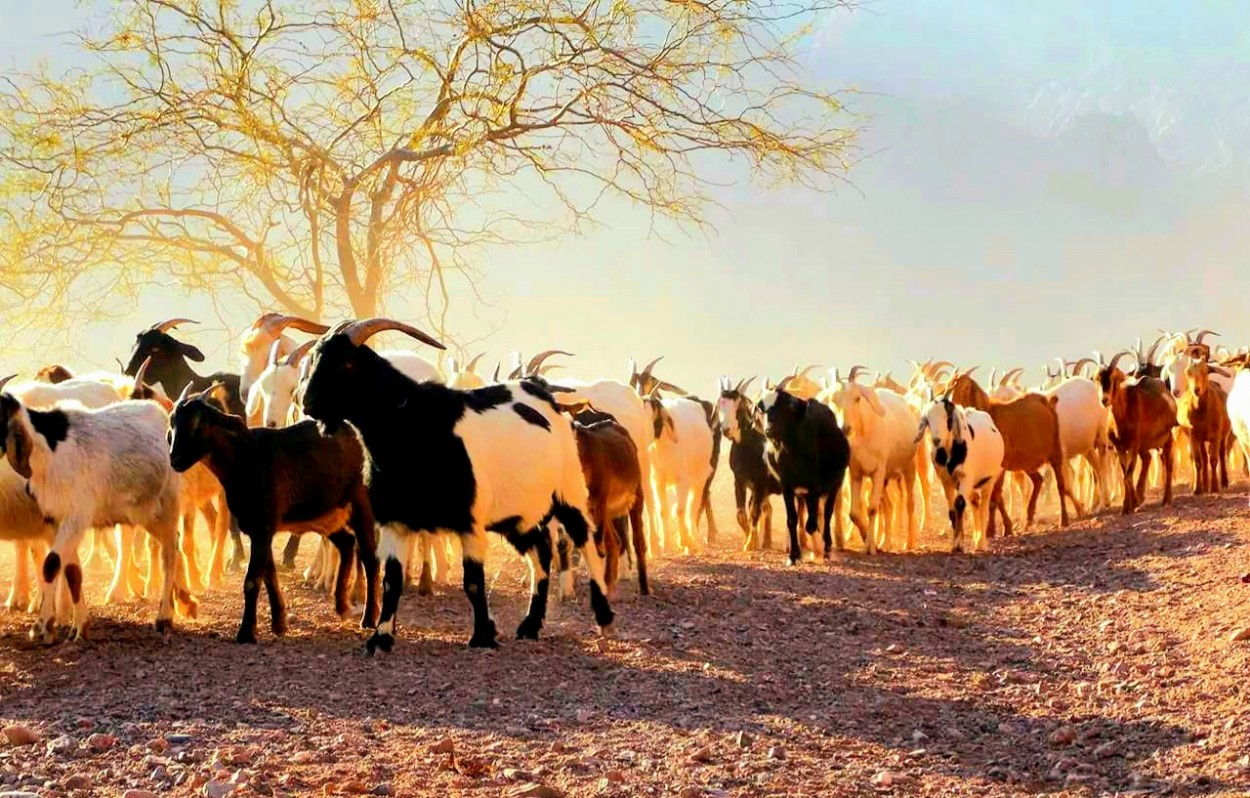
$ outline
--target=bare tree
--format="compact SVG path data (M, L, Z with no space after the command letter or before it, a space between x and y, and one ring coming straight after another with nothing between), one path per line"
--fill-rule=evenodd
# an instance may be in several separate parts
M704 224L715 179L731 159L744 160L758 179L823 187L844 174L856 136L837 94L807 86L794 58L810 26L846 3L796 0L494 0L311 0L135 0L119 4L107 31L76 34L75 44L90 55L90 68L61 74L40 70L7 76L0 89L0 303L32 310L61 306L72 291L91 296L171 280L207 294L243 291L260 304L315 318L341 312L371 316L401 283L421 287L436 318L447 309L445 276L490 245L558 234L601 219L604 200L624 200L677 225Z

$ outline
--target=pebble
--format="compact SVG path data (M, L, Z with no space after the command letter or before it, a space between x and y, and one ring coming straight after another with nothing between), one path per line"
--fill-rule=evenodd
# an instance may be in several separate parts
M122 798L157 798L156 794L148 790L136 789L132 789L126 791L122 796Z
M593 717L593 713L587 709L583 708L577 710L576 717L578 723L587 723Z
M435 745L432 749L432 753L443 754L450 754L454 752L455 748L454 740L450 738L444 738Z
M169 747L169 742L163 738L155 738L145 743L148 750L158 753L164 753Z
M767 758L770 760L786 760L786 754L785 749L779 746L771 746L767 752Z
M219 779L215 779L207 782L204 786L203 794L208 798L224 798L236 789L237 785Z
M94 733L87 738L87 744L93 751L100 752L104 752L109 750L115 746L117 742L117 738L111 735L99 733Z
M18 725L12 725L4 727L0 732L6 739L9 745L16 746L21 746L33 744L40 740L40 736L38 732L26 726Z
M167 734L165 737L166 742L171 745L185 745L193 741L193 736L188 734Z
M51 741L48 745L48 752L52 754L66 756L70 755L76 752L78 748L78 743L74 738L67 735L62 735Z
M749 748L753 742L753 739L751 735L744 731L738 731L734 738L735 745L736 745L740 748Z
M871 782L875 787L882 788L890 788L896 786L900 786L909 783L912 779L909 775L895 771L884 770L877 773L871 778Z
M8 791L6 792L0 792L0 798L41 798L37 793L22 791Z
M564 798L564 793L559 789L545 785L537 784L528 784L510 790L507 794L510 798Z
M91 778L83 774L74 774L65 779L62 786L67 790L91 790L93 783Z
M918 729L912 732L912 741L915 743L922 743L929 740L929 736L921 730Z
M1245 627L1234 632L1230 637L1230 642L1238 642L1250 640L1250 627Z
M1069 726L1061 726L1049 735L1048 739L1051 745L1058 746L1070 746L1076 739L1076 732Z
M391 796L395 794L394 790L389 783L379 783L370 790L370 794L377 796Z
M294 764L308 764L316 760L316 756L312 751L303 750L295 753L289 760ZM436 749L436 752L441 752Z

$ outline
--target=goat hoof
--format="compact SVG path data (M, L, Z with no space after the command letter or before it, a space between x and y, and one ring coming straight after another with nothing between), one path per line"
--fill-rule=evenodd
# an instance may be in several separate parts
M286 620L282 619L283 620L277 620L271 623L271 630L274 635L278 637L282 637L286 635L288 628Z
M249 644L254 645L258 642L254 630L241 628L236 635L236 643L241 644Z
M56 630L55 622L51 621L46 622L42 620L37 620L30 631L29 636L32 641L46 645L52 644L55 640L56 635L55 628Z
M516 631L516 639L521 640L538 640L541 627L539 623L530 621L527 617L518 627Z
M432 582L423 582L419 583L417 589L417 594L420 596L432 596L434 593L434 588Z
M173 622L171 618L158 618L155 623L155 630L162 635L167 635L173 632Z
M392 651L394 643L394 637L389 634L375 632L366 643L366 652L370 657L379 649L383 652L388 654Z
M493 621L488 621L481 628L476 629L469 642L469 648L498 648L497 631Z
M617 637L616 627L614 623L609 623L599 628L600 635L605 638L614 639Z
M89 637L89 623L82 624L84 625L72 627L67 638L67 642L79 643L88 641Z

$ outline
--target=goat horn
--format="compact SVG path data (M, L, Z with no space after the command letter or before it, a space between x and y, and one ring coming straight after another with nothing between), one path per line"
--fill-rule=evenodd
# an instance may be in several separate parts
M1117 368L1119 360L1126 354L1130 355L1134 354L1128 349L1122 350L1115 355L1107 366L1108 370L1114 370Z
M809 373L814 369L819 367L816 365L808 365L800 371L796 372L795 376L799 377L806 378Z
M787 376L781 380L781 382L776 385L775 390L779 392L784 392L792 378L792 376Z
M352 322L340 331L356 346L363 346L372 336L384 331L393 330L402 332L428 345L440 350L447 349L444 345L420 330L406 323L386 318L376 317L370 319Z
M854 365L848 374L847 379L848 382L854 382L860 373L868 371L866 367L859 365Z
M173 318L151 326L149 330L163 333L182 324L186 323L199 324L194 320L186 318Z
M150 365L152 360L151 356L148 356L141 364L134 377L134 385L136 390L140 388L145 384L144 380L147 370Z
M1205 328L1197 332L1194 341L1195 344L1203 345L1203 339L1208 335L1213 335L1218 337L1221 334Z
M475 367L484 355L486 353L480 353L467 363L469 364L462 367L461 371L465 373L475 373Z
M1072 363L1072 374L1079 374L1083 366L1087 363L1097 365L1093 359L1088 357L1083 357Z
M510 381L519 379L523 376L521 367L517 366L510 372L507 378Z
M754 375L742 381L741 381L735 389L737 393L745 395L747 387L757 378Z
M18 375L15 373L7 376L0 380L0 391L11 381Z
M645 366L641 372L639 372L639 376L650 376L653 368L664 357L663 355L656 358Z
M546 365L540 368L538 372L539 375L545 375L551 371L564 367L560 364L549 364L551 365Z
M1169 337L1165 335L1157 338L1145 355L1145 364L1153 364L1159 345ZM1139 365L1143 365L1140 361L1139 361ZM1187 342L1188 340L1188 336L1186 336Z
M494 369L492 376L492 382L498 383L499 381L500 364L497 363Z
M285 361L286 367L296 367L311 348L317 341L317 339L313 339L302 344L288 355Z
M524 370L525 375L531 375L541 373L542 366L546 359L553 355L558 354L568 356L575 356L571 353L560 350L553 349L542 351L530 359Z
M191 394L191 384L189 381L184 387L179 396L177 403L182 403L188 400Z
M955 369L955 365L948 361L939 361L931 363L928 367L929 371L929 376L935 377L945 368Z
M125 369L124 365L120 359L116 357L114 359L118 366L118 373L124 373Z
M330 330L328 326L300 317L273 313L263 315L252 327L259 329L263 329L270 335L275 337L281 334L286 328L290 327L316 335L321 335Z

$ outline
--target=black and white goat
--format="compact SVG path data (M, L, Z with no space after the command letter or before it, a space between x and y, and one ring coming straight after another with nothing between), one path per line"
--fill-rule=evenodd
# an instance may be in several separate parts
M180 508L180 477L171 469L166 446L167 417L159 405L146 401L123 402L92 411L71 402L44 410L30 409L8 392L0 395L0 420L5 428L4 450L12 469L27 479L28 489L45 517L56 522L56 532L50 553L45 558L41 575L46 588L63 572L74 606L70 639L86 638L89 619L82 591L82 570L78 560L78 548L88 528L117 524L143 526L160 544L162 583L156 629L166 632L172 629L175 598L186 616L194 617L198 607L186 587L186 576L178 546L177 524ZM43 601L33 636L49 641L54 633L54 602Z
M744 550L772 548L771 526L772 512L769 497L781 494L781 485L777 478L768 468L765 457L766 438L755 426L750 403L746 396L746 388L752 379L743 380L732 386L724 376L721 380L717 411L720 429L731 442L729 463L733 478L738 523L744 534Z
M571 424L559 411L550 386L527 379L463 392L432 382L414 383L365 344L373 334L396 329L438 349L444 346L412 326L385 318L340 323L317 342L308 358L308 380L304 393L304 413L333 431L347 421L359 432L367 453L367 478L373 509L381 529L378 555L385 561L382 608L378 628L366 649L392 648L405 561L415 532L440 530L459 534L462 542L465 592L474 609L473 647L496 647L496 627L489 613L484 572L488 530L502 535L526 558L534 574L531 607L517 630L517 638L537 638L545 617L552 552L546 522L554 517L582 550L591 576L590 598L597 625L609 633L614 617L605 591L603 563L594 544L587 489Z
M353 561L351 528L366 578L366 604L361 626L368 629L376 624L378 602L376 593L377 569L374 521L363 477L364 455L356 435L345 427L330 435L323 435L314 422L305 421L280 429L248 428L243 418L224 413L206 400L205 392L193 394L186 388L174 407L170 420L169 458L175 470L183 473L203 459L225 489L227 505L252 543L244 585L245 609L236 640L241 643L256 643L257 601L262 581L269 596L272 632L280 636L286 632L286 612L272 552L272 538L277 531L314 532L332 539L341 553L335 596L337 612L344 618L350 611L347 594Z
M797 534L798 518L797 497L803 496L807 510L805 529L809 535L823 530L825 558L831 557L832 547L830 524L836 498L844 480L850 459L850 446L831 409L817 400L804 400L787 393L784 379L781 384L764 392L757 405L766 438L766 456L769 468L780 482L789 536L789 565L796 565L802 558ZM823 520L817 522L823 503Z

